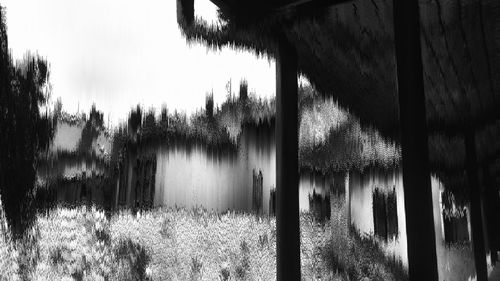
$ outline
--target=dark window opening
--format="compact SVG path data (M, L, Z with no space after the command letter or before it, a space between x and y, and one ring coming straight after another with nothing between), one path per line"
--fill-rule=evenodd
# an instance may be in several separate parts
M447 244L469 241L469 236L467 216L467 211L464 207L457 203L454 195L450 191L446 191L441 194L441 198L443 206L442 214L443 218L444 234L444 239Z
M383 192L376 188L373 192L373 207L374 229L374 235L386 241L390 238L397 238L398 236L397 204L395 188L388 192Z
M330 219L330 214L331 210L330 203L330 198L329 194L325 195L322 195L317 193L313 189L313 194L309 194L309 207L310 211L313 216L314 219L319 222L323 222Z
M462 216L444 216L444 226L445 242L449 244L450 243L464 242L469 240L466 211L465 209Z

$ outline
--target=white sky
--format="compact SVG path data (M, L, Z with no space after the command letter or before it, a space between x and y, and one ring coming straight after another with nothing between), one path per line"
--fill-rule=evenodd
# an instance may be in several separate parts
M275 63L265 58L257 58L254 54L225 48L221 52L209 50L200 44L187 44L177 24L175 0L150 0L144 1L122 0L3 0L0 4L7 8L7 22L9 45L15 59L21 58L27 50L37 52L48 60L51 67L52 101L61 96L64 110L75 113L78 107L87 112L93 101L105 114L105 121L110 116L112 124L124 120L131 107L139 103L146 107L160 108L165 103L171 112L174 108L189 114L204 105L206 93L213 89L215 101L220 104L226 97L226 81L232 80L233 92L237 92L239 81L243 78L247 79L250 91L267 98L273 96L275 91ZM195 14L209 21L215 20L215 6L207 0L195 0Z

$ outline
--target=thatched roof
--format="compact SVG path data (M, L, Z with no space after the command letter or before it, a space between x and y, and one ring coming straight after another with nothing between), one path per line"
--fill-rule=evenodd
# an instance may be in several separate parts
M377 128L384 136L398 140L399 122L393 28L392 0L354 1L331 6L340 1L305 1L279 0L267 2L259 1L211 0L220 8L221 16L228 24L214 28L199 20L185 20L189 12L182 5L193 0L178 0L178 19L182 30L188 39L202 42L213 47L228 45L242 48L273 57L276 52L276 38L285 37L297 50L299 72L306 76L321 93L334 96L340 105L358 117L363 125ZM432 164L436 171L463 170L464 154L463 135L466 128L473 128L476 132L479 164L494 162L500 155L500 0L420 0L422 53L428 127L430 132L429 140Z

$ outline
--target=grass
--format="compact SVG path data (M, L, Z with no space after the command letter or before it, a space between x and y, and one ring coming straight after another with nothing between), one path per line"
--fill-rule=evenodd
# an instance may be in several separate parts
M128 211L123 211L107 217L103 211L86 207L67 208L59 207L45 214L39 214L34 225L21 241L15 242L9 238L8 232L4 231L0 245L0 280L230 280L274 280L276 275L276 231L274 218L264 218L242 213L232 213L218 214L202 210L160 209L134 214ZM397 277L380 257L372 254L375 250L366 250L365 245L354 238L347 238L340 211L331 223L317 224L309 213L302 213L300 217L301 231L301 255L302 275L304 280L385 280L396 280Z

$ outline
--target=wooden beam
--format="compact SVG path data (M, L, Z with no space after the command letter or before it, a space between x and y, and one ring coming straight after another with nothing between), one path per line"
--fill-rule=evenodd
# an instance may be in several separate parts
M300 280L300 239L299 216L299 188L298 141L298 101L297 78L297 56L295 50L285 39L280 39L276 64L276 188L276 217L277 243L277 280Z
M408 253L409 278L413 281L420 280L438 280L436 249L431 184L430 177L428 147L428 136L426 120L425 98L423 80L423 70L421 54L419 16L418 0L410 0L406 1L394 0L393 3L395 42L400 118L403 176L404 196Z
M270 18L274 17L279 18L284 18L297 20L317 17L319 13L327 11L327 8L334 5L352 1L353 0L289 0L271 1L267 0L251 1L227 0L209 0L215 5L225 14L231 14L234 20L247 24L252 23L257 23L261 21L265 18Z
M299 1L291 1L290 3L275 8L271 15L281 16L288 15L293 18L300 19L312 18L318 15L319 13L327 11L329 7L339 4L347 2L351 2L351 0L303 0Z
M185 25L189 26L190 25L194 22L194 0L177 0L176 6L177 8L177 18L178 24L182 26Z
M466 168L469 187L470 203L470 209L472 240L476 272L477 277L477 281L487 281L487 268L486 261L485 242L482 210L481 193L481 188L479 180L478 171L477 158L476 154L475 133L473 130L469 130L465 135Z

